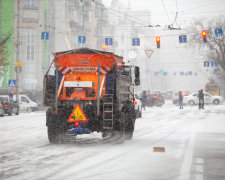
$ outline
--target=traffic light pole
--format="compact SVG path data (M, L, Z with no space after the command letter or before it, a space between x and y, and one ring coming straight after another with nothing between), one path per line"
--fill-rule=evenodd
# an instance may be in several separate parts
M20 0L17 0L17 38L16 51L17 49L16 56L16 62L18 62L20 58L20 28L19 30L20 26ZM16 100L19 105L19 98L18 94L19 96L20 87L19 83L20 77L19 79L20 74L19 71L19 67L17 63L16 66Z

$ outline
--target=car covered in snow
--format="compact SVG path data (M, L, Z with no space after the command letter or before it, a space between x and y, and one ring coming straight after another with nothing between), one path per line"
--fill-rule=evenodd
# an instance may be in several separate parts
M206 92L202 92L204 93L204 103L207 104L213 104L217 105L223 102L224 101L223 97L219 96L214 96ZM183 103L186 104L192 105L199 104L198 92L195 92L189 95L184 97L183 99Z

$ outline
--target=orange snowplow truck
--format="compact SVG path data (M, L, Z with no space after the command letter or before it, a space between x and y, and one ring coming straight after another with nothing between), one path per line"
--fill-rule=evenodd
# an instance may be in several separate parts
M123 58L112 53L85 48L68 51L54 53L54 58L53 63L55 68L55 72L53 75L49 75L49 69L44 77L44 105L49 107L46 113L46 124L48 128L48 137L50 143L58 143L75 141L77 135L91 133L95 131L102 133L103 140L112 139L122 142L126 139L132 139L136 117L133 103L134 99L134 86L140 84L139 67L130 66L126 66L123 61Z

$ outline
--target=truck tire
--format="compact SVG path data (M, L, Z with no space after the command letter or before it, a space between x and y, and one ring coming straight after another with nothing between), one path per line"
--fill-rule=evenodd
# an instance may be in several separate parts
M126 122L125 133L125 139L127 140L131 140L133 137L134 128L134 124L132 120L128 121L130 122Z
M49 114L46 114L47 119L48 135L49 142L52 144L58 144L60 141L59 135L59 131L56 124L55 124L53 120L53 116Z
M59 137L57 132L57 128L56 130L55 127L51 124L53 123L49 123L48 130L48 138L50 143L53 144L57 144L61 141L59 141Z

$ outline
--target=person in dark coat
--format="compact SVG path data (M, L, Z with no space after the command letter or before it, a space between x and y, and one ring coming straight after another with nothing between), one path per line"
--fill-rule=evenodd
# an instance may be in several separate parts
M178 94L179 98L178 102L179 102L180 109L183 109L183 96L181 91L179 91Z
M204 109L204 94L202 88L199 92L198 96L199 100L199 109Z
M146 91L143 91L141 99L142 104L142 108L145 110L146 103L147 97Z

